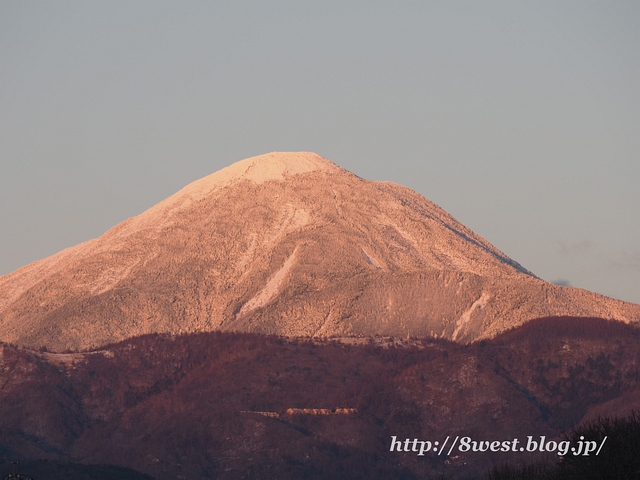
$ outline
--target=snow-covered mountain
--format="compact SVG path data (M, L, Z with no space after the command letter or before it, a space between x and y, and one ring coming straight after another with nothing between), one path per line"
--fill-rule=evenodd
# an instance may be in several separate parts
M191 184L145 212L118 225L99 237L24 267L0 278L0 340L32 348L45 347L55 350L95 347L142 334L155 332L180 333L216 330L252 332L290 336L437 336L464 342L490 337L534 318L561 315L601 317L633 322L640 321L640 305L619 301L577 288L557 286L541 280L459 222L441 208L410 189L395 184L364 180L314 153L270 153L243 160Z

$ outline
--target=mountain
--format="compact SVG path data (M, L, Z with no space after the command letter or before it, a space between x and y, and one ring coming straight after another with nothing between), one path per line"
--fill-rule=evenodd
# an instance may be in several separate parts
M431 202L410 189L391 183L364 180L313 153L272 153L243 160L191 184L145 212L118 225L99 237L24 267L0 278L0 340L23 346L57 351L93 348L147 333L187 333L217 330L315 337L344 336L433 336L464 343L493 336L534 318L552 316L591 316L631 322L640 321L640 305L622 302L580 289L557 286L541 280Z
M467 451L460 449L423 455L389 450L392 438L442 441L447 437L469 437L479 441L540 439L559 442L562 432L597 414L612 415L611 404L619 404L614 413L624 416L640 404L640 328L596 318L557 318L536 319L489 340L466 345L439 339L352 339L351 344L323 339L303 340L261 335L213 332L175 336L157 335L140 336L96 351L66 354L31 351L0 344L0 459L27 462L48 459L52 467L72 462L77 468L104 464L104 475L89 478L141 478L143 473L158 479L373 479L476 478L490 467L508 461L527 464L543 455L539 452ZM620 455L638 455L634 445L618 445L607 443L599 455L619 464ZM117 465L141 472L139 476L105 475ZM38 475L36 479L84 478L78 475ZM558 456L554 450L545 457L556 464Z

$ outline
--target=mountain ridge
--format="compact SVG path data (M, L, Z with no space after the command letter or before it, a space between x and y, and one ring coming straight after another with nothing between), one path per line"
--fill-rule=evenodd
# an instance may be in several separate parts
M480 439L540 438L560 441L562 432L600 413L626 415L640 404L638 352L640 330L633 326L596 318L538 318L489 340L465 346L442 339L361 338L349 342L324 339L290 339L265 335L218 332L177 335L144 335L88 352L65 354L32 351L0 343L0 393L2 442L0 449L3 458L38 458L87 464L116 464L163 479L188 478L239 478L244 471L261 478L302 478L303 465L311 477L338 478L350 467L355 478L419 478L427 478L447 472L446 478L475 478L492 465L508 461L529 462L539 455L532 452L455 451L446 456L405 454L390 451L390 436L436 440L467 436ZM346 415L311 415L290 409L353 409ZM555 452L548 453L554 463L558 459ZM270 412L276 416L264 416L256 412ZM604 449L602 455L617 455ZM621 446L631 452L633 446Z

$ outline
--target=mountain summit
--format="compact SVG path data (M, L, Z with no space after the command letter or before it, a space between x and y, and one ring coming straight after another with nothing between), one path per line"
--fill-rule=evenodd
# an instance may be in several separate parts
M534 318L556 315L599 317L640 322L640 307L576 288L555 286L538 278L433 203L411 190L392 183L363 180L315 153L270 153L244 160L194 182L138 216L128 219L97 238L26 266L0 279L0 340L32 348L43 346L54 350L95 347L152 332L180 333L216 330L252 332L290 336L349 336L353 335L436 336L463 342L489 337Z

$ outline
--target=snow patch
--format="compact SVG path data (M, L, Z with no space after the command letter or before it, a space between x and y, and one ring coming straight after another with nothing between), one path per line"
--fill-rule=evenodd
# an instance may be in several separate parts
M238 317L258 308L265 306L275 298L279 292L280 287L294 264L298 247L296 247L293 252L288 258L283 265L268 281L263 289L255 296L245 303L237 315Z
M344 170L332 162L312 152L275 152L249 158L235 163L212 174L191 183L175 194L159 204L170 203L180 203L187 198L191 201L197 201L204 197L214 190L226 186L235 181L246 180L259 184L272 180L282 180L289 175L297 175L315 171L337 173Z
M384 269L382 262L381 262L370 254L365 248L361 246L362 251L366 257L369 263L375 267L380 269Z
M127 265L122 265L118 267L106 269L100 276L90 284L90 293L93 295L98 295L111 289L128 276L132 270L141 260L136 260ZM86 287L86 285L77 285L80 287Z
M249 244L247 249L241 257L236 267L236 270L243 270L246 265L252 260L255 254L258 236L258 233L251 233L249 237ZM243 276L249 272L243 272Z
M454 341L456 340L462 329L470 320L472 315L476 310L484 308L487 304L491 296L488 292L483 292L480 298L473 303L470 308L465 311L457 322L455 331L453 332L452 339Z

